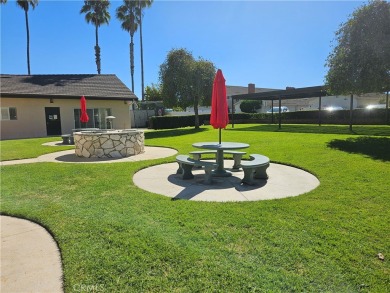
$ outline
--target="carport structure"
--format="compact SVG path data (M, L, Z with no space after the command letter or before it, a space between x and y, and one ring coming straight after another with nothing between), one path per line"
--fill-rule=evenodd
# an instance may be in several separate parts
M281 100L293 99L314 98L319 98L319 103L318 110L319 108L318 117L318 122L321 126L321 98L328 95L324 86L312 86L314 87L297 88L293 88L289 87L285 90L277 90L265 92L235 95L232 96L232 109L234 109L233 105L235 100L272 100L272 110L274 106L274 101L278 101L279 107L279 115L278 119L279 125L279 130L281 127ZM234 127L234 116L233 114L232 123L232 127ZM351 108L353 101L353 96L351 96ZM273 115L271 120L274 121ZM272 111L272 115L274 114Z
M245 94L235 95L232 96L232 103L231 108L232 110L232 114L234 114L234 100L272 100L272 110L274 106L274 101L278 101L279 107L279 114L278 119L279 125L279 129L281 129L281 101L284 100L291 99L314 98L318 98L318 121L319 127L321 124L321 114L322 110L321 105L321 98L328 95L328 94L324 85L318 86L299 88L287 87L286 90L277 90L265 92ZM349 122L350 122L349 128L352 130L353 115L353 93L350 96ZM389 124L389 90L387 90L386 97L386 123ZM232 126L234 129L234 115L232 115ZM274 121L273 112L272 113L272 123Z

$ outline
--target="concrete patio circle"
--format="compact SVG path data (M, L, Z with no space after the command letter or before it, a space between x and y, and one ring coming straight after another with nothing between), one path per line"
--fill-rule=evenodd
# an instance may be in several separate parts
M74 150L70 150L48 154L43 155L37 158L40 161L48 162L69 163L106 163L129 162L158 159L172 156L178 153L176 150L170 148L156 147L151 147L145 146L145 152L143 153L132 156L120 158L88 158L80 157L76 156Z
M63 142L61 141L54 141L50 142L42 143L42 145L47 146L55 146L53 147L58 146L70 146L68 145L63 144Z
M236 172L232 172L232 176L223 178L213 177L213 183L210 185L203 184L204 171L199 169L193 169L194 179L186 180L182 180L180 176L176 174L178 167L178 163L170 163L153 166L143 169L136 173L133 178L135 185L144 190L176 199L183 199L197 201L224 202L256 201L263 200L277 199L296 196L309 192L319 186L320 182L314 175L301 169L296 168L280 164L271 163L267 171L270 179L264 180L257 179L255 186L242 185L240 182L243 177L243 171ZM225 159L225 166L232 166L234 161Z

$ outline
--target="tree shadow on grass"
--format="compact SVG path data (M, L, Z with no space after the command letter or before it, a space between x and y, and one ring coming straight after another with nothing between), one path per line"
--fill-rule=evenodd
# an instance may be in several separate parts
M325 125L317 126L319 125L299 124L282 124L281 129L279 129L279 126L275 124L262 124L258 125L249 125L246 127L241 125L237 128L225 128L229 131L251 131L274 132L303 133L322 134L348 134L359 135L382 136L390 136L390 127L386 125L382 126L362 126L358 125L354 126L351 132L348 125Z
M337 139L333 140L328 143L328 147L340 150L345 152L358 154L362 154L370 157L376 160L386 161L390 161L390 138L384 137L370 137L365 137L349 138L345 140Z
M182 129L175 129L161 130L148 132L144 132L145 138L149 139L158 138L170 137L193 134L209 130L206 128L201 128L197 129L193 128L186 128Z

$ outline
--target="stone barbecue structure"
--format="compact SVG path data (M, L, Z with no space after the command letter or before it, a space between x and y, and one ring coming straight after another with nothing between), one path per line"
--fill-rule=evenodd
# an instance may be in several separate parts
M87 131L74 132L75 150L75 154L80 157L93 158L118 158L127 157L143 153L144 151L144 133L145 132L133 129L126 129L122 130L109 130Z

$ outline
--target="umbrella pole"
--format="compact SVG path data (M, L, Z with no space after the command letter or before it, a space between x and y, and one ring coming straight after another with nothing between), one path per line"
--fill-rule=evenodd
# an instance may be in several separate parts
M221 128L219 128L219 144L221 144Z

